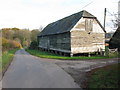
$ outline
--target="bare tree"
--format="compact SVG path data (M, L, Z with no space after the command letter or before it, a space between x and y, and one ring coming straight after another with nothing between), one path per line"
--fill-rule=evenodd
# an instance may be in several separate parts
M43 26L41 24L39 29L40 33L43 29Z

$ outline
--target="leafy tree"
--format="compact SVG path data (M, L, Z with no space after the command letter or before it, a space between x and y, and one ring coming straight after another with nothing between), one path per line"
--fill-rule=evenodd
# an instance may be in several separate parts
M15 31L14 38L14 40L16 40L20 42L23 47L26 46L30 45L31 39L30 37L31 33L30 31L26 29L22 29L22 30ZM27 43L27 44L26 45L26 43Z
M37 37L40 32L38 29L35 29L31 31L31 41L37 41Z
M42 32L42 27L41 25L40 29L35 29L31 31L28 30L30 29L21 29L14 27L16 28L4 28L0 30L1 33L2 31L2 36L1 37L3 42L2 43L3 48L6 49L15 48L19 46L20 45L22 45L24 47L28 47L33 40L34 43L35 44L34 40L35 41L37 41L37 36L40 32L41 30Z
M20 29L15 27L11 29L15 31L17 30L21 30Z
M14 31L6 29L2 29L2 36L7 39L12 39L13 40Z

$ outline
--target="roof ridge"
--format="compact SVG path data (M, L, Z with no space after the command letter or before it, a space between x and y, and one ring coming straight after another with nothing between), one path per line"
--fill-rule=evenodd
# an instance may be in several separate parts
M75 13L71 15L65 17L56 21L49 24L45 27L39 35L40 36L48 35L62 33L70 31L79 20L83 17L95 18L95 16L94 16L85 10L82 10L82 11Z
M95 16L88 12L89 11L83 10L83 17L94 17L95 19Z

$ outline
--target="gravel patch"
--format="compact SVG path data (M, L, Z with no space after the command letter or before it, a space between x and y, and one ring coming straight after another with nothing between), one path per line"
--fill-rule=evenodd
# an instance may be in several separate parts
M113 64L118 63L120 62L120 58L114 58L112 59L103 59L89 60L64 60L50 59L42 59L45 61L50 63L54 63L60 67L65 71L72 76L74 80L80 87L85 88L86 88L87 76L87 72L88 72L94 69L102 67Z
M80 87L85 88L86 88L86 83L88 78L87 77L87 72L92 70L98 68L108 65L118 63L120 59L118 59L114 58L116 59L111 59L97 60L86 60L88 61L83 60L79 61L81 60L77 61L64 61L66 60L62 61L55 61L54 63L56 64L69 74L73 77L74 80Z

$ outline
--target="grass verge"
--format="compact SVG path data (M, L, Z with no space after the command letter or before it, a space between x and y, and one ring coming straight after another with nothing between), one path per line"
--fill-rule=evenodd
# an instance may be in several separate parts
M43 58L57 59L69 60L82 59L106 59L110 57L98 56L90 56L92 57L80 56L72 57L62 56L55 54L43 51L38 50L34 50L26 49L26 51L35 56L37 56Z
M3 52L2 57L2 68L1 66L0 71L4 73L7 69L12 60L14 56L14 53L19 49L13 49L6 52Z
M88 82L88 86L87 87L91 89L94 88L118 88L119 84L120 86L119 77L119 73L118 69L119 71L118 67L120 67L120 63L118 64L116 64L107 66L97 69L91 70L93 71L88 72L88 78L89 76Z

